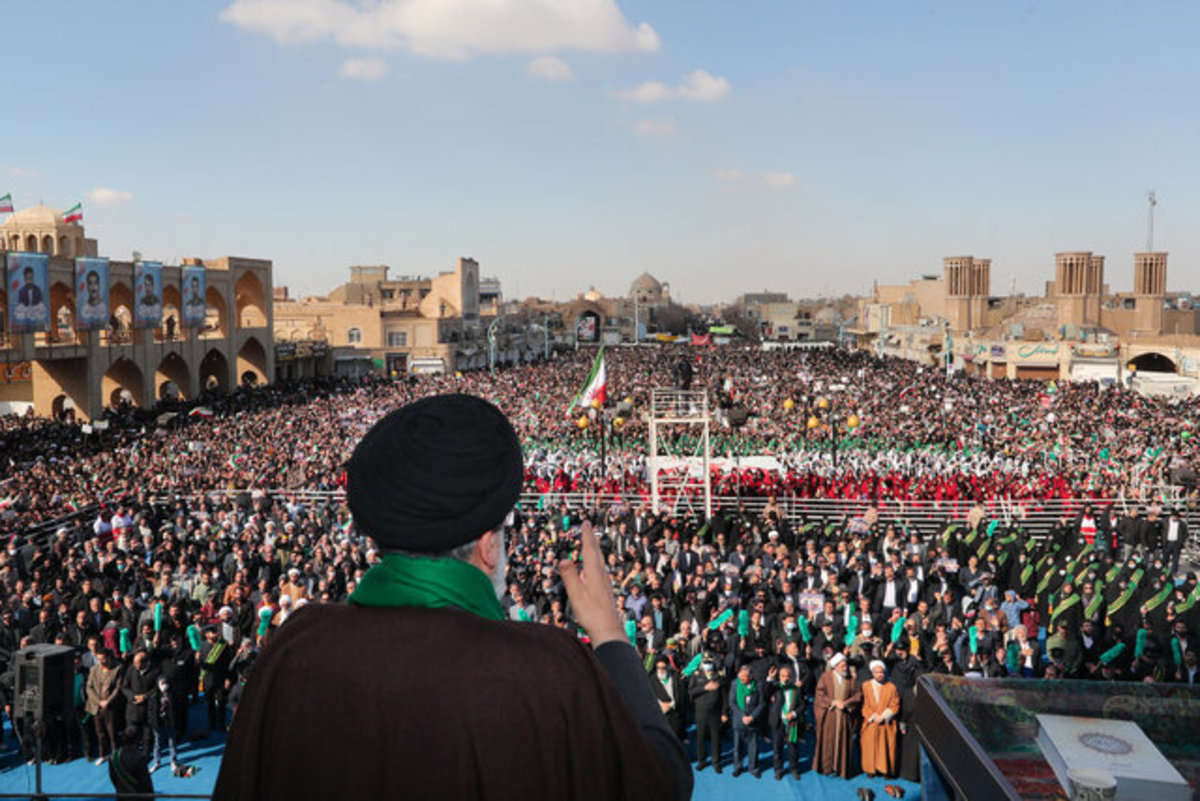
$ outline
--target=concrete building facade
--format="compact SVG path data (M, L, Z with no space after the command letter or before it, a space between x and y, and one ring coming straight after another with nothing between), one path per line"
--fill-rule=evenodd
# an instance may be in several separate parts
M487 360L485 326L498 315L502 297L498 280L481 278L478 261L464 256L456 261L455 269L432 277L406 276L392 277L388 265L350 267L350 280L324 295L292 299L284 291L276 298L275 335L279 341L308 340L327 342L342 365L367 360L373 368L397 376L415 372L442 372L481 367Z
M61 213L48 209L55 220L52 233L45 207L35 207L36 214L16 213L0 228L6 254L17 243L22 251L38 236L39 251L49 256L48 278L51 331L19 334L5 333L0 340L0 358L5 368L0 380L0 410L17 413L31 407L38 416L58 416L68 412L84 422L99 417L104 408L124 402L148 408L167 397L195 397L204 389L229 391L242 384L268 383L274 375L271 295L273 264L268 260L227 257L211 260L185 259L182 265L162 267L163 326L152 328L131 327L136 268L134 262L109 260L109 327L102 330L77 330L74 323L75 256L95 256L98 249L79 224L61 222ZM206 320L199 328L182 328L182 274L184 265L206 267ZM0 309L7 306L7 296L0 288Z

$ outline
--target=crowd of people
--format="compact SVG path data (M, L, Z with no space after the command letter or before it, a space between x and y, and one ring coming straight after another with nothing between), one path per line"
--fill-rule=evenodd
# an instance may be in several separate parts
M1190 433L1198 402L1166 403L1110 387L985 381L838 350L802 353L638 348L610 352L609 402L630 404L601 458L594 425L580 425L581 409L569 410L590 356L501 371L397 381L341 380L257 389L150 412L120 409L98 427L7 417L0 424L0 456L9 467L0 488L0 675L0 696L12 716L13 654L28 643L65 643L78 651L75 712L46 732L46 758L105 760L120 742L137 744L155 764L177 764L176 748L189 737L188 708L203 702L204 730L222 731L260 649L305 604L343 602L378 555L355 527L339 495L349 450L381 414L424 395L455 391L485 396L507 413L524 442L526 489L542 500L515 508L507 539L509 587L502 602L509 617L578 631L554 569L584 519L598 530L628 626L664 712L679 737L693 736L698 765L727 766L722 743L732 739L735 771L760 772L759 741L770 741L775 777L798 772L801 747L811 745L816 772L916 777L916 738L909 728L916 678L926 672L989 677L1197 682L1200 588L1179 562L1189 535L1185 518L1146 491L1172 467L1195 462L1197 443ZM745 408L749 421L721 428L713 449L736 456L772 455L780 469L725 470L714 477L719 486L767 500L752 511L727 498L710 518L648 508L644 413L652 387L667 384L680 358L694 365L694 386L706 388L722 420ZM988 501L997 498L1080 498L1079 509L1038 535L977 508L965 517L944 517L922 506L905 517L881 517L874 504L888 499ZM857 511L837 518L785 514L776 498L843 498ZM857 416L859 425L839 432L824 428L818 398ZM682 452L693 445L682 434L670 442ZM835 470L830 438L842 436ZM1125 498L1121 513L1104 501Z

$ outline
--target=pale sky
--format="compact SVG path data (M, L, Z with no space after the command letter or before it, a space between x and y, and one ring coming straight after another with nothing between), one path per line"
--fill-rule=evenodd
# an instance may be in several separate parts
M1042 290L1057 250L1090 250L1107 256L1106 278L1116 291L1132 285L1132 252L1146 247L1148 190L1158 192L1155 247L1170 251L1168 288L1200 290L1200 46L1200 3L1146 0L1061 2L621 0L233 0L97 3L5 0L4 136L0 141L0 195L11 193L18 209L43 201L62 210L82 200L88 232L113 258L239 255L274 259L276 282L299 292L323 291L346 279L349 264L389 263L396 274L436 274L469 255L512 296L571 296L589 287L620 294L646 269L686 302L728 300L744 291L779 290L794 297L867 291L873 280L894 284L940 268L943 255L991 257L994 293Z

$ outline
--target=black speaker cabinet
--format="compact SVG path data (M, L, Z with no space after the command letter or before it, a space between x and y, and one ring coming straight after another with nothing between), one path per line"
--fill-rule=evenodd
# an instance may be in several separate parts
M16 653L14 663L14 682L15 686L14 717L18 719L29 717L44 721L72 712L75 650L71 647L48 644L39 644L26 647Z

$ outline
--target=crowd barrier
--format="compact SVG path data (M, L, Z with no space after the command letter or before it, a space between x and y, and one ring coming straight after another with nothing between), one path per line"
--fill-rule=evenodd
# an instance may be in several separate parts
M897 522L901 529L929 538L949 522L965 520L973 508L980 506L986 519L1019 526L1035 537L1044 537L1059 519L1073 520L1087 503L1115 518L1136 506L1142 508L1151 501L1119 498L1100 499L1080 498L1032 500L996 499L977 503L970 501L942 501L856 500L778 496L773 503L792 527L814 522L825 524L838 523L864 515L870 507L876 509L881 522ZM649 493L603 493L599 492L545 493L525 492L520 497L521 508L528 512L567 508L571 510L619 507L629 510L650 507ZM307 503L343 503L346 494L341 490L232 488L205 492L203 497L221 496L252 499L264 495ZM1200 508L1195 497L1185 499L1174 496L1168 487L1153 495L1159 505L1179 510L1193 533L1184 554L1200 564ZM768 498L761 496L713 496L714 515L740 510L760 516L768 506ZM695 494L661 497L659 510L670 516L692 518L703 513L703 496ZM43 539L62 527L83 524L95 519L101 505L95 505L58 520L42 523L27 532L27 539ZM181 499L195 503L200 495L163 494L152 497L155 502L169 504Z

